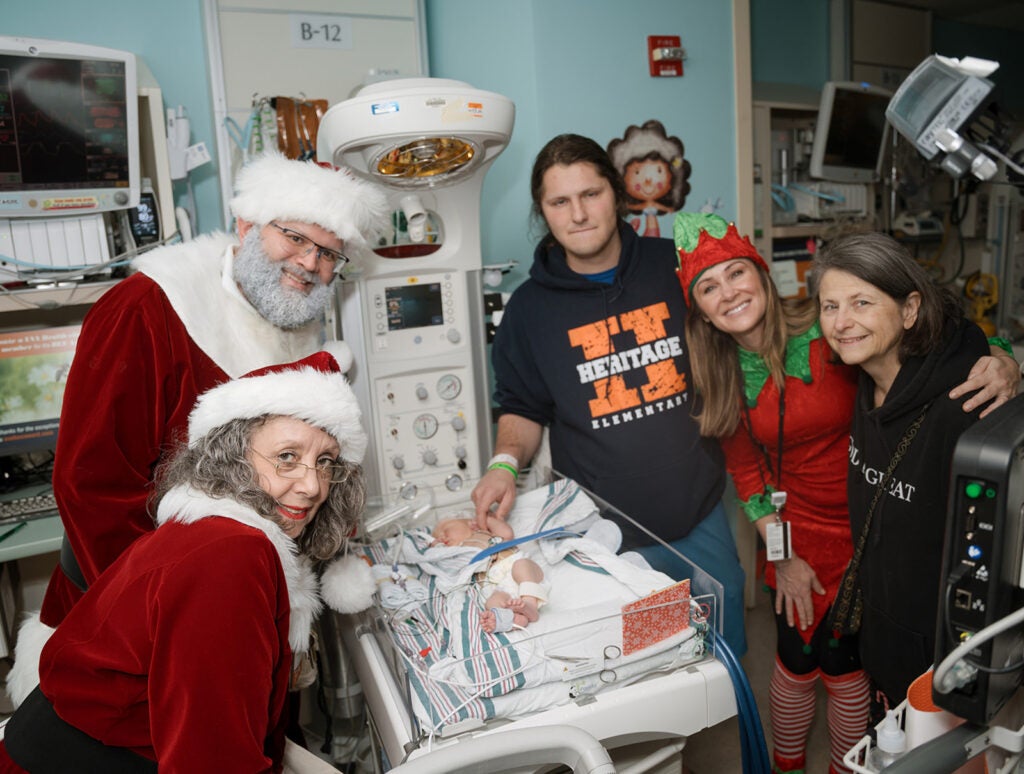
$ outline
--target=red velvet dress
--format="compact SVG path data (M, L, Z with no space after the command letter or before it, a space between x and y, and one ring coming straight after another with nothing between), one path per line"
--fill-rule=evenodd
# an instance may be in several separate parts
M749 412L754 438L767 449L769 462L746 428L746 415L734 434L723 441L727 467L744 504L770 486L788 493L782 517L791 522L793 552L805 560L815 571L826 592L825 596L814 594L814 623L800 632L806 643L835 597L841 576L853 552L846 494L849 439L857 384L855 369L828 360L830 350L822 337L810 340L808 361L810 382L788 374L786 380L781 487L775 480L778 460L779 392L769 377ZM775 566L768 562L765 581L775 589Z
M196 517L190 524L172 520L137 540L90 589L48 640L40 661L41 690L63 720L108 745L127 748L159 763L160 772L280 772L284 746L284 707L292 661L292 643L308 642L310 622L317 608L314 577L292 551L292 542L270 521L233 516ZM0 746L0 771L20 771ZM225 513L245 511L234 503Z

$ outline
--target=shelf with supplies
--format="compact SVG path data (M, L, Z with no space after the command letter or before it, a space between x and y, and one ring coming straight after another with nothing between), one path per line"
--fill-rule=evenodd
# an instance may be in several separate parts
M754 190L755 219L754 242L769 263L773 256L773 239L803 236L818 236L829 231L838 222L871 221L875 212L875 185L870 183L836 182L810 178L811 156L819 108L819 93L815 90L782 84L755 84L752 109L753 125L753 167L750 180Z
M811 148L818 115L820 94L816 90L789 85L760 83L754 84L753 119L753 168L750 180L754 190L755 223L753 242L772 270L773 277L783 296L806 296L806 273L818 241L829 237L839 222L871 221L874 211L874 186L831 183L809 178ZM832 201L843 202L843 209L853 207L863 214L832 217Z
M817 116L818 94L814 90L768 84L755 84L753 108L753 168L751 178L754 191L755 217L754 243L769 265L773 260L774 239L815 235L813 224L785 223L779 222L790 217L784 206L789 195L785 190L797 163L794 157L794 147L805 146L812 135Z
M819 222L808 222L788 225L784 225L774 226L772 230L772 238L777 239L799 238L802 237L806 238L813 237L820 235L827 224Z

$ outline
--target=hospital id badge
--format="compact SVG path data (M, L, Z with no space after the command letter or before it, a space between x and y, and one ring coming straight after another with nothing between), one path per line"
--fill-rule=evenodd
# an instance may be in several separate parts
M792 555L790 523L779 520L768 525L766 531L766 549L768 561L781 561L789 559Z

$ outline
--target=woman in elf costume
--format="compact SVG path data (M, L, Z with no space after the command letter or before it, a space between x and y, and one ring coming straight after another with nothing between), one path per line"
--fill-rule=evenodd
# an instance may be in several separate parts
M841 758L866 732L869 709L868 678L860 664L856 635L839 636L828 626L828 613L853 550L846 494L849 436L857 384L857 370L840 363L823 340L814 300L781 300L763 259L751 243L722 218L709 214L679 213L673 230L680 261L679 280L690 311L685 328L697 391L701 398L697 415L702 435L720 438L743 509L769 548L766 580L771 589L778 633L776 660L770 686L774 768L781 773L804 769L807 734L814 716L815 684L820 677L829 696L828 719L831 747L830 772L847 772ZM1003 391L1000 379L1012 384L1006 397L1013 395L1015 362L986 372L983 378L989 386L974 397L982 402Z

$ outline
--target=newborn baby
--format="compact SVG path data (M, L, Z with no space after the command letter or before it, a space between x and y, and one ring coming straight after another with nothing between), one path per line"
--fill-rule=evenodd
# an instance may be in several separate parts
M523 556L515 546L489 557L490 564L476 576L486 597L485 610L481 615L481 628L487 632L504 632L515 626L524 627L539 618L539 609L547 600L547 590L542 569L532 560ZM436 544L451 546L468 546L482 549L512 539L514 534L506 522L489 515L486 529L476 528L470 518L453 518L440 520L432 532Z

